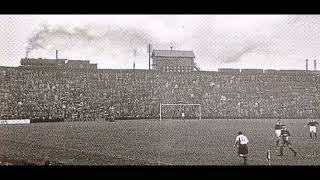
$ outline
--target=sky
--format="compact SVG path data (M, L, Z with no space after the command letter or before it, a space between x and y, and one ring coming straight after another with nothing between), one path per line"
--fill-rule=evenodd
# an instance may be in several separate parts
M0 15L0 66L19 66L21 57L40 58L55 58L55 49L59 50L59 58L82 60L89 60L93 63L97 63L99 69L131 69L134 61L136 69L148 69L148 56L147 49L149 42L153 49L170 49L171 45L174 50L192 50L196 56L195 61L200 70L215 71L219 68L239 68L276 69L305 69L305 60L309 58L309 69L313 71L313 60L320 61L320 15L315 15Z

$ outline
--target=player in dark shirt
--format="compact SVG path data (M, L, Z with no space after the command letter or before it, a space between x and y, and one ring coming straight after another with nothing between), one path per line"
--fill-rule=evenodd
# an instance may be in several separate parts
M310 126L310 135L311 139L312 137L313 132L314 134L317 139L316 129L316 125L319 125L319 123L314 120L311 120L309 123L304 126L305 127Z
M283 125L283 129L281 131L281 140L282 142L280 148L280 152L279 156L283 156L283 147L286 146L293 152L294 156L298 155L297 154L297 152L295 151L291 145L290 141L289 140L290 135L291 137L289 130L285 127L287 126Z

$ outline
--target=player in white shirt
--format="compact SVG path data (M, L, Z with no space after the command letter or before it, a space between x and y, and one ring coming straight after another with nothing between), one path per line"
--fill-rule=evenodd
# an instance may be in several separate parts
M311 120L309 123L304 126L305 127L310 126L310 135L311 139L312 137L313 132L316 139L317 138L316 127L316 126L320 124L314 120Z
M184 121L185 118L185 114L186 113L182 112L181 116Z
M241 131L240 132L239 130L238 135L236 138L235 144L234 146L238 145L238 154L240 158L241 156L244 160L244 165L248 164L247 163L248 149L247 145L249 141L247 137L243 135Z
M115 120L115 113L116 115L115 111L115 107L113 105L109 108L111 115L111 117L110 122L114 122Z

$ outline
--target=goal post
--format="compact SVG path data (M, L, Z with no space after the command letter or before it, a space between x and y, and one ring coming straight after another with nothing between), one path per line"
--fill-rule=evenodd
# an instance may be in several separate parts
M195 118L199 118L200 121L201 119L201 104L192 104L184 103L180 103L174 104L176 103L167 104L169 103L160 103L160 104L159 108L160 107L159 111L160 113L159 112L160 121L164 118L163 113L165 113L164 111L164 107L179 107L181 112L182 106L184 110L185 108L183 107L197 107L198 109L193 112ZM183 115L185 113L183 109L182 111ZM189 119L190 118L190 114L188 114ZM177 113L175 112L177 111L173 110L174 113Z

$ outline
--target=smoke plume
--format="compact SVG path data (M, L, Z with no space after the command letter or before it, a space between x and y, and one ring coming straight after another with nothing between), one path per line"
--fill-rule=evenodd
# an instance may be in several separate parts
M259 48L259 46L262 46L262 44L252 43L254 44L246 44L248 45L243 47L232 51L231 53L226 53L224 57L220 60L225 63L228 63L240 61L240 58L244 56L249 53L250 53Z
M150 35L140 30L134 28L128 27L124 28L107 26L103 28L99 28L97 32L97 28L83 27L76 27L70 30L66 28L62 27L57 27L43 26L40 30L36 32L27 40L26 55L28 56L29 53L36 50L40 50L51 51L57 49L61 51L70 51L74 48L83 48L92 49L96 52L103 53L112 53L113 49L117 49L118 53L126 54L132 56L132 50L136 51L134 55L140 54L137 51L142 48L145 49L147 44L156 41Z

